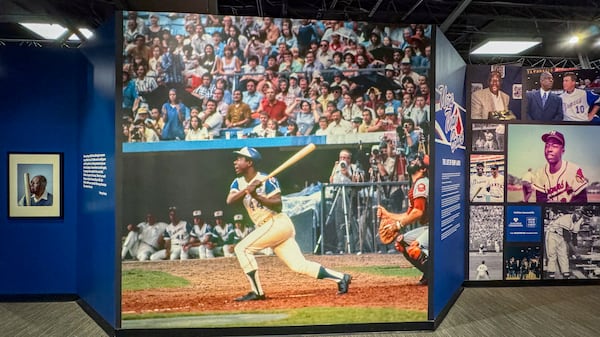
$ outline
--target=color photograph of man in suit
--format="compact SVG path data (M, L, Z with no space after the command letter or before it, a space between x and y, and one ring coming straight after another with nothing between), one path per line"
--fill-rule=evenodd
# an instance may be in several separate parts
M527 92L527 102L526 115L528 120L547 121L563 121L563 114L562 99L557 95L551 92L553 84L553 77L551 73L547 72L543 72L540 76L540 89Z
M492 71L489 75L488 80L489 87L473 92L471 96L471 119L486 119L491 118L490 112L509 111L509 95L508 95L500 90L502 83L502 76L500 72L496 71Z

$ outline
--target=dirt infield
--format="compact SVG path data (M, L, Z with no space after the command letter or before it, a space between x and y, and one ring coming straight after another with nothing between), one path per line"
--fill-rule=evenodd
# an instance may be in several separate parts
M122 295L122 312L125 314L181 312L201 312L212 313L237 311L242 312L265 309L277 309L325 306L393 307L427 312L427 287L418 285L418 277L395 277L375 275L351 270L351 267L378 266L386 267L413 268L402 256L397 254L364 254L359 256L353 255L331 256L308 256L308 259L321 263L325 266L352 274L353 278L349 293L344 295L337 295L337 284L327 280L318 280L291 272L276 256L258 256L260 278L268 300L240 303L232 300L248 292L248 282L235 258L218 258L210 260L167 261L155 262L123 262L123 271L134 269L161 271L185 278L192 284L184 288L131 291L124 291Z

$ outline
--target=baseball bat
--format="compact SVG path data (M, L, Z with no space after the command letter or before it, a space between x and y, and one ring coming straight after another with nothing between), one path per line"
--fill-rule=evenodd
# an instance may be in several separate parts
M310 153L316 148L315 144L310 143L303 148L297 152L284 162L268 174L266 178L265 178L260 182L264 182L267 180L275 176L291 166L306 156Z
M482 189L481 185L473 196L471 200L471 202L473 202L477 196L478 196Z
M24 193L25 201L24 205L26 206L30 206L30 201L31 197L30 192L30 188L29 183L30 185L29 178L29 173L24 173L24 178L23 176L24 182Z

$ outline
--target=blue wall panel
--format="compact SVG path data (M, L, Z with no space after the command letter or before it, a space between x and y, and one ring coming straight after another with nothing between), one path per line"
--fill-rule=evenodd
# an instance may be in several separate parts
M80 124L80 157L77 165L81 170L84 155L97 154L104 155L106 159L106 187L83 188L83 185L78 186L81 193L78 230L79 238L77 247L78 265L77 283L79 296L115 328L117 323L117 310L118 296L116 252L115 243L116 234L115 229L115 114L115 61L114 20L110 20L97 31L94 40L90 40L81 50L91 65L88 71L90 80L87 84L86 100Z
M59 220L12 220L8 219L6 187L7 165L0 165L0 185L4 189L0 195L0 225L4 240L0 247L0 269L3 275L0 279L0 294L10 295L39 294L76 294L76 258L75 245L77 233L78 178L79 174L78 157L79 117L83 104L86 61L79 51L62 48L43 48L9 46L3 46L0 55L0 82L2 86L0 93L1 109L3 117L0 126L1 161L6 162L7 152L64 152L64 218Z

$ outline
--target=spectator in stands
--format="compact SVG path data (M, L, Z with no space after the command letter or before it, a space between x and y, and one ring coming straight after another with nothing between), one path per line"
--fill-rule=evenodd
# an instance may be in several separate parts
M217 86L213 92L213 96L212 97L216 104L216 109L219 114L225 119L229 105L225 102L224 97L224 89L219 89Z
M183 140L185 137L183 125L188 108L177 98L177 91L174 89L169 89L169 98L168 102L164 103L161 110L163 120L165 124L162 131L162 138L165 140Z
M257 82L253 79L249 79L246 83L246 91L243 92L243 102L247 104L250 108L252 113L252 118L258 118L258 115L256 113L260 105L260 103L263 97L261 94L256 91L256 86Z
M251 120L251 114L252 112L248 104L244 103L242 99L242 94L241 90L235 90L233 94L233 102L228 108L225 120L225 124L227 128L242 128L247 127Z
M204 53L200 55L199 61L199 65L211 74L211 81L212 79L212 74L215 70L215 66L217 61L217 56L216 56L214 48L212 44L206 44L204 48Z
M266 91L266 99L261 104L257 112L266 111L270 119L274 119L278 125L283 125L287 121L288 117L285 112L287 108L286 104L282 101L276 100L275 88L267 88Z
M234 75L241 72L241 60L233 54L233 49L229 46L225 46L223 57L217 58L216 67L214 73L216 75L225 77L230 84L232 84L234 80Z
M216 101L212 98L207 101L206 105L206 109L200 116L202 122L202 126L207 130L209 138L215 138L219 137L221 129L223 122L223 115L222 115L216 111L217 105Z
M299 136L302 134L299 134L298 130L298 126L294 121L290 120L289 120L287 124L287 128L285 134L284 132L284 136Z
M267 131L268 133L268 128L267 123L269 119L268 113L266 111L263 111L259 112L259 124L253 128L252 133L252 135L254 135L257 137L266 137Z
M205 32L204 26L201 24L197 24L195 27L195 33L192 37L190 43L192 47L195 54L201 56L206 53L206 47L211 41L211 36ZM207 69L208 71L212 71L212 69Z
M207 130L203 128L202 128L200 120L198 116L192 116L190 119L190 128L186 130L186 134L185 139L186 141L199 140L203 140L208 138Z
M212 75L207 72L202 75L202 81L201 85L194 89L190 94L201 100L201 104L204 108L206 105L206 101L210 98L212 98L214 90L215 90L215 86L212 82Z
M316 102L311 102L305 99L297 97L289 107L287 108L286 113L294 120L297 125L297 135L309 135L312 131L315 124L319 120L320 116L316 108Z
M369 128L373 126L374 124L373 119L373 115L371 110L367 108L366 108L362 110L362 122L359 127L358 130L359 133L364 133L369 132Z
M284 42L287 46L288 50L292 48L298 48L298 43L297 39L292 29L292 21L289 19L283 19L281 25L281 33L279 37L276 42L278 44Z
M315 135L319 136L323 135L327 135L328 121L327 117L323 116L319 118L318 125L319 126L317 130L315 131Z
M352 126L351 122L347 121L342 118L342 113L339 109L335 109L331 115L331 122L328 126L327 131L327 136L338 135L342 135L350 133Z
M343 98L342 115L344 119L349 121L354 119L356 117L361 117L362 112L358 106L354 103L354 99L350 93L346 93L342 96Z
M181 54L175 53L175 49L177 45L175 41L169 42L169 43L169 44L166 52L162 55L161 60L161 68L164 73L164 82L167 87L181 88L183 84L183 73L185 65L184 66L183 58Z
M271 118L269 118L267 122L267 128L266 132L265 137L269 138L272 137L276 137L283 136L283 133L279 130L279 126L276 120Z
M261 37L264 37L262 41L268 41L272 45L276 45L278 39L280 35L280 31L278 26L274 23L272 17L263 17L263 24L259 31Z
M139 106L143 102L147 102L148 99L151 93L158 88L158 84L154 78L146 76L147 72L147 66L143 65L139 65L135 72L137 76L134 82L137 95L136 99L134 102L134 106Z

